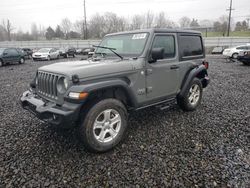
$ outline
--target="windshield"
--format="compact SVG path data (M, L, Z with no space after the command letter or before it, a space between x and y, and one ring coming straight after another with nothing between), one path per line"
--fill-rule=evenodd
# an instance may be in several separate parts
M38 51L38 52L43 53L48 53L50 50L51 49L43 48L39 50Z
M134 34L126 34L110 36L105 37L101 43L100 42L100 46L109 47L109 48L113 48L115 49L114 51L119 54L123 56L139 56L143 51L148 37L148 33L138 33ZM110 55L115 55L109 49L97 48L96 52L98 55L98 53Z

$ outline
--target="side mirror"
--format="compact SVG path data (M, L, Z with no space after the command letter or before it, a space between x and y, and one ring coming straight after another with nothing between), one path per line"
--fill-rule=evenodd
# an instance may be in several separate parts
M160 59L164 59L164 48L153 48L151 52L151 54L152 62L150 63L155 62Z

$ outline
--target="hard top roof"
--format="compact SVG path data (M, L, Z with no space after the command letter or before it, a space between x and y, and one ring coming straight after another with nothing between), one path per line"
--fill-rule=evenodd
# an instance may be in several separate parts
M146 33L144 32L153 33L184 33L197 34L201 34L201 32L193 30L188 30L176 29L160 28L153 28L149 29L143 29L137 30L127 31L115 33L108 34L105 36L110 36L119 34L123 34L138 33Z

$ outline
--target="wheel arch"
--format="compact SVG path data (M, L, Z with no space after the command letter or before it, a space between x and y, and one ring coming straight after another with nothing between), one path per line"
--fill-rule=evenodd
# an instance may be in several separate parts
M182 83L180 91L181 92L177 95L181 96L185 96L184 95L188 87L190 82L196 77L200 79L202 81L208 73L207 74L207 70L204 65L201 65L197 67L192 69L186 74L185 78ZM206 87L206 85L202 82L203 87Z
M135 96L129 84L128 80L120 79L116 79L114 80L99 81L97 82L88 84L84 84L76 86L73 86L72 91L81 92L85 92L89 93L89 94L85 102L86 103L90 102L93 100L107 98L114 98L120 100L128 109L137 107L137 101Z

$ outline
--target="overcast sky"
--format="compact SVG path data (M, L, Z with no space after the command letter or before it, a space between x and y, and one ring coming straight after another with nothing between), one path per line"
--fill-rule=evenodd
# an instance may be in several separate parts
M168 18L177 22L183 16L187 16L191 18L215 20L222 15L229 14L226 10L229 6L230 0L86 0L87 14L87 19L89 19L92 15L96 13L113 12L120 16L123 16L129 18L136 14L146 13L149 10L155 13L163 11L167 14ZM40 24L46 27L50 25L54 27L61 22L63 18L67 17L73 22L83 18L83 0L0 0L0 20L5 19L9 19L17 31L18 29L29 30L31 23L35 23L39 26ZM233 6L234 10L232 15L235 21L250 18L250 11L249 0L233 0Z

